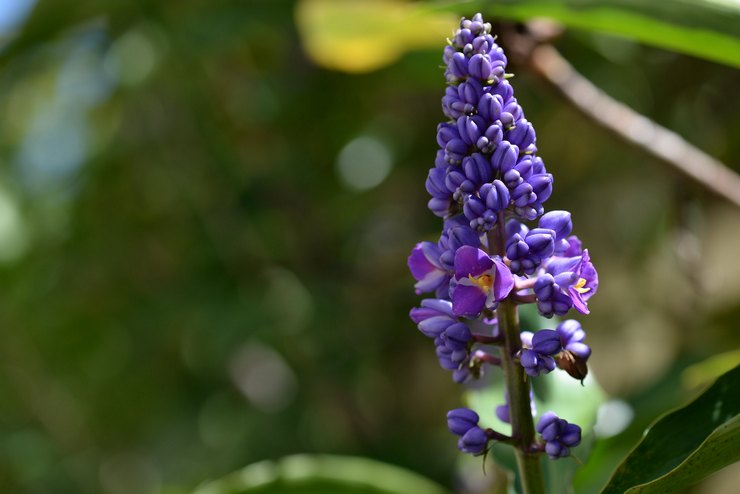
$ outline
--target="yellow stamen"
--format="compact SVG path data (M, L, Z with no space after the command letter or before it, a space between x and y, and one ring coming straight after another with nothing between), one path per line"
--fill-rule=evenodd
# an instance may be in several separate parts
M471 275L469 275L469 279L487 294L490 290L492 286L493 282L493 276L485 274L478 277L474 277Z
M584 288L585 285L587 281L583 278L579 278L578 282L574 285L575 290L581 294L584 294L590 291L590 288Z

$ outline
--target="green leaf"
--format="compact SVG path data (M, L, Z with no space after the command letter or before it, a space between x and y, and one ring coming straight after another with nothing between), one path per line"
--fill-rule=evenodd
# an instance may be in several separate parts
M431 47L442 48L444 39L454 30L459 15L471 16L475 11L482 10L489 20L503 18L524 21L534 18L549 18L574 28L617 35L666 49L740 67L740 3L733 0L666 0L654 1L632 0L521 0L409 2L402 0L358 0L351 2L340 0L301 0L296 8L296 21L306 50L316 63L331 68L348 72L361 72L373 70L394 62L407 51Z
M740 459L740 417L740 365L719 378L714 384L691 403L661 417L649 428L642 440L618 467L602 492L604 494L671 492L692 484L721 468Z
M536 17L547 17L558 21L569 27L614 34L666 49L699 57L740 68L740 3L730 0L662 0L658 1L616 0L587 1L581 0L498 0L494 2L472 2L477 6L488 9L493 16L524 20Z
M223 478L206 483L197 489L194 494L255 494L259 493L302 494L404 494L414 492L436 494L448 494L446 490L432 481L405 469L366 458L325 455L294 455L275 461L264 461L250 465Z

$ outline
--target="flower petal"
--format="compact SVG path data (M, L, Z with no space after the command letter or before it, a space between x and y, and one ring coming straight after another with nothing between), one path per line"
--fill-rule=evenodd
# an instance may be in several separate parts
M492 290L494 294L494 298L496 301L500 301L507 297L513 288L515 283L514 278L510 270L498 256L493 261L495 268L494 280Z
M436 265L430 260L429 255L433 253L433 249L427 244L435 245L430 242L419 242L414 248L408 258L408 266L414 278L418 281L423 279L430 273L436 271L441 271L440 267Z
M455 270L455 275L456 279L465 278L471 275L475 277L479 276L490 269L494 265L493 261L487 253L480 249L470 246L462 246L456 251L454 264Z
M469 286L458 284L452 294L453 311L454 315L458 316L475 317L485 308L486 294L478 286Z

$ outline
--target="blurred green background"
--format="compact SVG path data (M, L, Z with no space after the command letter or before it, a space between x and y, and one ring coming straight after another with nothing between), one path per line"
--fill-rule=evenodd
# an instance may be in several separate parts
M366 456L408 468L448 486L460 486L454 438L445 430L444 413L461 404L461 390L438 365L431 345L406 317L416 301L405 258L416 241L437 238L439 222L426 208L425 176L434 159L444 77L440 65L443 40L421 43L395 62L361 74L325 68L307 54L311 33L297 29L296 14L308 1L182 1L2 0L0 10L0 491L12 493L183 493L249 463L295 453L333 453ZM740 211L596 127L535 76L513 64L515 94L538 133L540 154L556 178L549 209L568 209L601 274L601 289L583 323L593 349L592 372L612 398L622 426L602 428L593 458L577 481L583 492L592 492L656 416L695 394L688 366L715 354L738 348L740 308ZM740 72L734 68L583 30L567 30L555 43L566 58L597 86L740 171ZM729 492L740 471L732 466L690 492ZM451 32L459 15L473 15L463 4L455 13L444 11ZM347 54L348 58L371 57L374 46Z

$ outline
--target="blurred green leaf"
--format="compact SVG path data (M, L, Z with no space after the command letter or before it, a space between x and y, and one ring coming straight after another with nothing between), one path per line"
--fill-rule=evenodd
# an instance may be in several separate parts
M708 385L720 376L734 368L740 360L740 349L721 353L709 358L703 361L690 366L683 371L681 378L682 385L690 389L701 387Z
M640 42L730 65L740 68L740 3L730 0L664 0L657 2L626 0L587 1L581 0L541 0L453 1L409 3L397 0L346 2L334 0L301 0L296 11L296 19L306 52L318 63L327 67L348 72L361 72L373 70L394 62L408 50L441 46L441 40L454 29L455 19L449 16L449 12L471 16L477 9L489 13L489 19L504 18L523 21L535 18L550 18L570 27L628 37Z
M337 493L358 494L407 494L413 492L429 494L442 494L449 492L432 481L405 469L366 458L323 455L294 455L275 461L265 461L250 465L221 479L207 483L196 490L195 494L248 494L256 493L325 494Z
M474 2L476 7L483 8L490 6L490 12L493 16L524 20L536 17L548 17L571 27L613 34L630 38L640 42L730 65L740 68L740 3L729 0L663 0L655 2L634 0L606 0L594 1L572 0L498 0L494 2Z
M740 450L737 446L740 440L740 365L722 376L707 390L691 403L660 418L647 432L643 439L619 466L602 493L632 493L671 492L692 484L715 471L740 459Z

